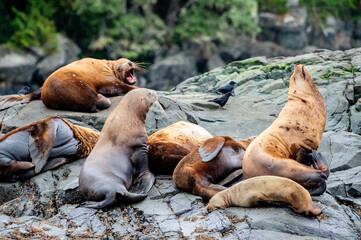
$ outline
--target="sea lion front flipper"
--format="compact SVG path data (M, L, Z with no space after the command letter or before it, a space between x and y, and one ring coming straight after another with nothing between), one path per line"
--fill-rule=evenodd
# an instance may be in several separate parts
M310 158L312 162L312 166L316 169L322 171L326 176L328 178L330 173L329 166L326 159L325 158L321 153L314 150L312 150L312 152L308 155Z
M136 175L131 186L131 191L142 194L148 193L149 191L152 187L155 181L155 179L154 174L149 171L145 171L143 172L137 176Z
M47 163L48 158L51 150L55 142L56 136L57 124L53 121L49 121L48 123L42 122L34 126L34 128L31 132L29 139L29 149L30 155L32 162L35 166L35 173L38 174L44 167Z
M142 200L148 196L147 194L141 194L133 193L127 192L129 193L125 193L123 196L122 202L126 204L129 204L141 201Z
M202 162L208 162L214 159L222 148L225 142L225 139L222 137L215 137L205 141L203 145L199 148L198 152L201 158L202 158Z
M220 185L225 186L229 184L235 180L238 179L236 180L241 179L239 180L243 179L243 171L242 169L238 169L236 170L230 174L225 178L218 183Z
M155 180L154 174L149 171L148 166L148 158L147 147L148 146L144 145L134 153L132 157L132 161L134 164L134 172L133 181L131 187L131 191L135 191L134 192L143 194L148 192L154 184Z
M69 158L62 157L58 157L60 158L54 158L47 162L47 163L43 168L41 171L42 172L44 172L48 170L54 169L63 165L71 161L70 160Z

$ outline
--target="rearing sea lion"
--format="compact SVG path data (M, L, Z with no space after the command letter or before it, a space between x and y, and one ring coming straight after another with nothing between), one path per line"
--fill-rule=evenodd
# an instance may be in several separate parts
M114 205L119 202L128 203L141 200L146 197L155 180L154 175L149 171L148 166L147 146L146 144L148 136L145 127L145 121L148 110L157 99L157 95L156 91L139 88L128 93L121 100L118 105L108 117L100 134L98 142L84 163L79 176L79 186L82 193L88 201L81 205L92 208L106 208ZM128 192L129 188L137 193Z
M134 77L134 70L140 68L137 64L125 58L121 58L115 61L107 60L101 60L90 58L86 58L78 60L58 69L49 76L45 81L42 87L34 92L23 96L14 96L6 99L0 103L0 110L5 109L20 103L26 103L40 98L47 107L55 109L79 111L86 112L95 112L109 107L111 103L107 96L115 96L124 94L138 87L132 86L137 81Z
M30 178L41 172L56 168L68 162L87 156L91 151L95 145L99 137L99 133L91 129L75 125L57 116L52 116L37 121L25 126L16 129L8 133L0 138L0 181L8 181L13 182L19 180L25 180Z
M296 65L293 74L290 79L288 95L288 101L273 124L263 132L251 143L246 152L243 161L243 173L245 179L263 175L271 175L280 176L292 179L300 184L310 191L311 195L320 195L326 190L326 180L329 174L329 169L326 160L317 151L325 127L326 119L326 109L324 99L313 82L309 72L305 66L301 65ZM313 165L313 168L307 165Z

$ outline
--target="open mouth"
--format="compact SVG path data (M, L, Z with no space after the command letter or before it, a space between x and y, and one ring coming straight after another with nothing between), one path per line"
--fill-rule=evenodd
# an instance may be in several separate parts
M134 76L133 77L134 71L134 69L132 69L126 72L126 76L125 77L127 82L132 85L136 83L136 80Z

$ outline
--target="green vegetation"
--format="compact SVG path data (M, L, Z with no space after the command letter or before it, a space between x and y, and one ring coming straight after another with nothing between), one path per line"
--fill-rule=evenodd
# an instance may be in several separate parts
M161 49L173 44L180 44L186 42L195 42L204 47L211 46L207 43L221 44L245 35L253 37L260 31L256 19L257 11L269 11L280 14L286 13L289 9L287 4L288 0L15 0L0 0L0 43L5 43L15 48L27 48L32 45L42 47L48 53L57 49L56 34L60 33L68 36L80 46L85 55L102 58L115 58L123 56L136 60L149 61ZM327 16L331 15L345 19L361 19L361 0L300 0L300 5L307 8L310 22L321 27Z
M0 43L7 43L13 47L26 48L33 45L38 46L50 46L47 50L56 49L55 33L64 33L77 43L88 56L116 58L120 56L141 60L146 60L157 51L168 44L178 44L182 41L211 42L221 43L241 35L255 36L259 31L256 20L257 6L257 0L172 0L87 0L1 0L0 5Z

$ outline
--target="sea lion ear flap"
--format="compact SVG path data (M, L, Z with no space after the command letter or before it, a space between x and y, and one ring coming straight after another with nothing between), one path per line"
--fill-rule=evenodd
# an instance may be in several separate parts
M202 158L202 162L208 162L215 158L219 152L222 148L225 142L225 139L222 137L215 137L205 141L203 145L199 148L198 152L201 158Z
M51 150L55 142L56 135L57 125L54 121L49 121L48 125L47 123L42 122L36 125L34 129L31 133L29 137L29 149L30 155L32 162L35 166L35 173L38 174L44 167L47 163L48 158Z

